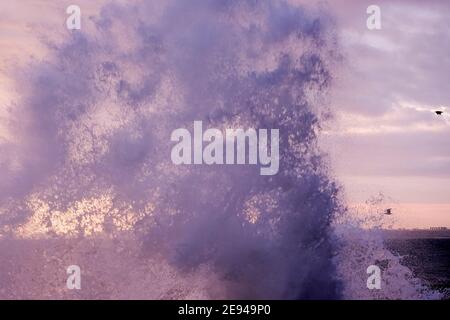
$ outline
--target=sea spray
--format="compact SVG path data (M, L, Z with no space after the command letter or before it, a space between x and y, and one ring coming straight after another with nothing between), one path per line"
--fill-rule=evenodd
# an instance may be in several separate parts
M387 222L385 215L380 214L386 206L386 197L382 193L367 200L364 204L349 208L341 215L335 218L333 222L334 234L338 242L338 254L334 257L337 268L337 272L343 284L342 295L346 299L440 299L444 297L443 293L431 289L420 279L416 277L410 269L401 264L401 257L393 253L386 248L383 229L391 227L392 220ZM366 269L372 266L379 268L381 272L381 288L370 290L364 281L369 277Z
M339 197L339 187L330 177L317 143L321 116L329 111L320 104L332 81L332 69L339 54L330 18L323 9L308 8L283 1L137 1L127 4L110 3L75 32L68 32L63 42L52 43L47 61L36 61L15 76L21 85L20 99L9 115L11 141L0 143L2 178L0 182L1 270L1 298L151 298L155 299L216 298L332 299L348 297L343 281L348 281L349 273L342 275L339 233L332 233L336 216L345 212ZM279 171L274 176L262 176L254 166L175 166L170 159L170 135L175 129L187 127L197 120L202 121L205 128L230 128L279 129ZM66 271L68 265L77 265L81 268L83 290L65 291Z

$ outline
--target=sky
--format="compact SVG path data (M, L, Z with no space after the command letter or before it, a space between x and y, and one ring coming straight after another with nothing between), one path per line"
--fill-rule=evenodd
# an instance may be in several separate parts
M341 44L343 48L345 62L333 91L332 102L336 117L335 122L330 128L329 139L336 173L344 184L350 203L361 203L381 192L396 210L396 227L413 227L450 226L450 107L450 54L450 3L446 1L333 1L332 10L337 17ZM369 30L366 26L367 15L364 10L371 4L379 5L381 12L381 30ZM446 110L444 117L435 115L434 110Z
M334 118L326 124L321 137L322 147L329 153L331 170L344 187L344 195L349 205L357 207L368 200L382 198L382 205L394 208L393 226L400 228L426 228L434 226L450 226L450 72L450 3L446 1L341 1L320 2L335 19L335 27L343 59L335 71L335 82L328 101ZM105 1L66 1L24 0L19 2L1 2L0 7L0 139L7 138L8 133L2 126L2 115L20 91L20 85L12 81L12 75L17 67L26 65L32 59L43 59L48 53L43 43L48 39L57 39L65 37L64 25L66 17L65 8L70 4L78 4L82 9L83 18L94 15ZM381 30L369 30L366 25L367 7L374 4L381 8ZM448 111L442 116L436 116L435 109Z

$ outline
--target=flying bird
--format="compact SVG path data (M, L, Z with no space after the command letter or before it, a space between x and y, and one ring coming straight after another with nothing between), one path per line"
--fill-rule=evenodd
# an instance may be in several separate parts
M387 215L392 215L392 210L393 209L390 208L386 209L387 210L383 213Z
M442 115L443 113L443 111L436 111L434 112L438 115Z

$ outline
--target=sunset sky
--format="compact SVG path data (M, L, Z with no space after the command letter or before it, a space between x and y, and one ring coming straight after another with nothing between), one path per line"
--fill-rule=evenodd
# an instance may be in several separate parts
M333 1L332 10L337 17L345 62L336 85L332 100L337 122L330 128L330 138L334 156L332 162L340 179L345 185L350 201L359 203L381 191L397 212L395 225L401 227L450 226L450 72L450 21L448 17L450 12L450 2L443 1ZM369 4L377 4L381 8L382 30L367 30L364 12ZM436 110L446 110L447 114L440 117L432 112Z
M384 195L383 205L394 208L393 226L410 228L440 226L450 226L450 1L336 1L322 4L336 20L336 30L343 59L335 71L336 77L329 103L334 117L325 127L322 137L323 148L329 153L332 170L345 189L345 196L349 204L357 205L380 194ZM84 0L77 1L21 0L0 3L0 140L10 138L3 126L8 106L20 95L20 84L12 82L12 77L17 67L23 67L33 59L42 59L48 53L43 42L49 39L56 40L68 36L65 29L66 7L72 3L82 7L83 21L88 29L88 17L95 14L103 1ZM366 26L366 7L376 3L381 9L382 30L369 30ZM435 110L445 110L444 116L436 116Z

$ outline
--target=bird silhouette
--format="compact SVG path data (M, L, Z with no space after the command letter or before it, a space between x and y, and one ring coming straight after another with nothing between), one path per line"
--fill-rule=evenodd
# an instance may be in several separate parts
M443 111L436 111L434 112L438 115L442 115L443 113Z

